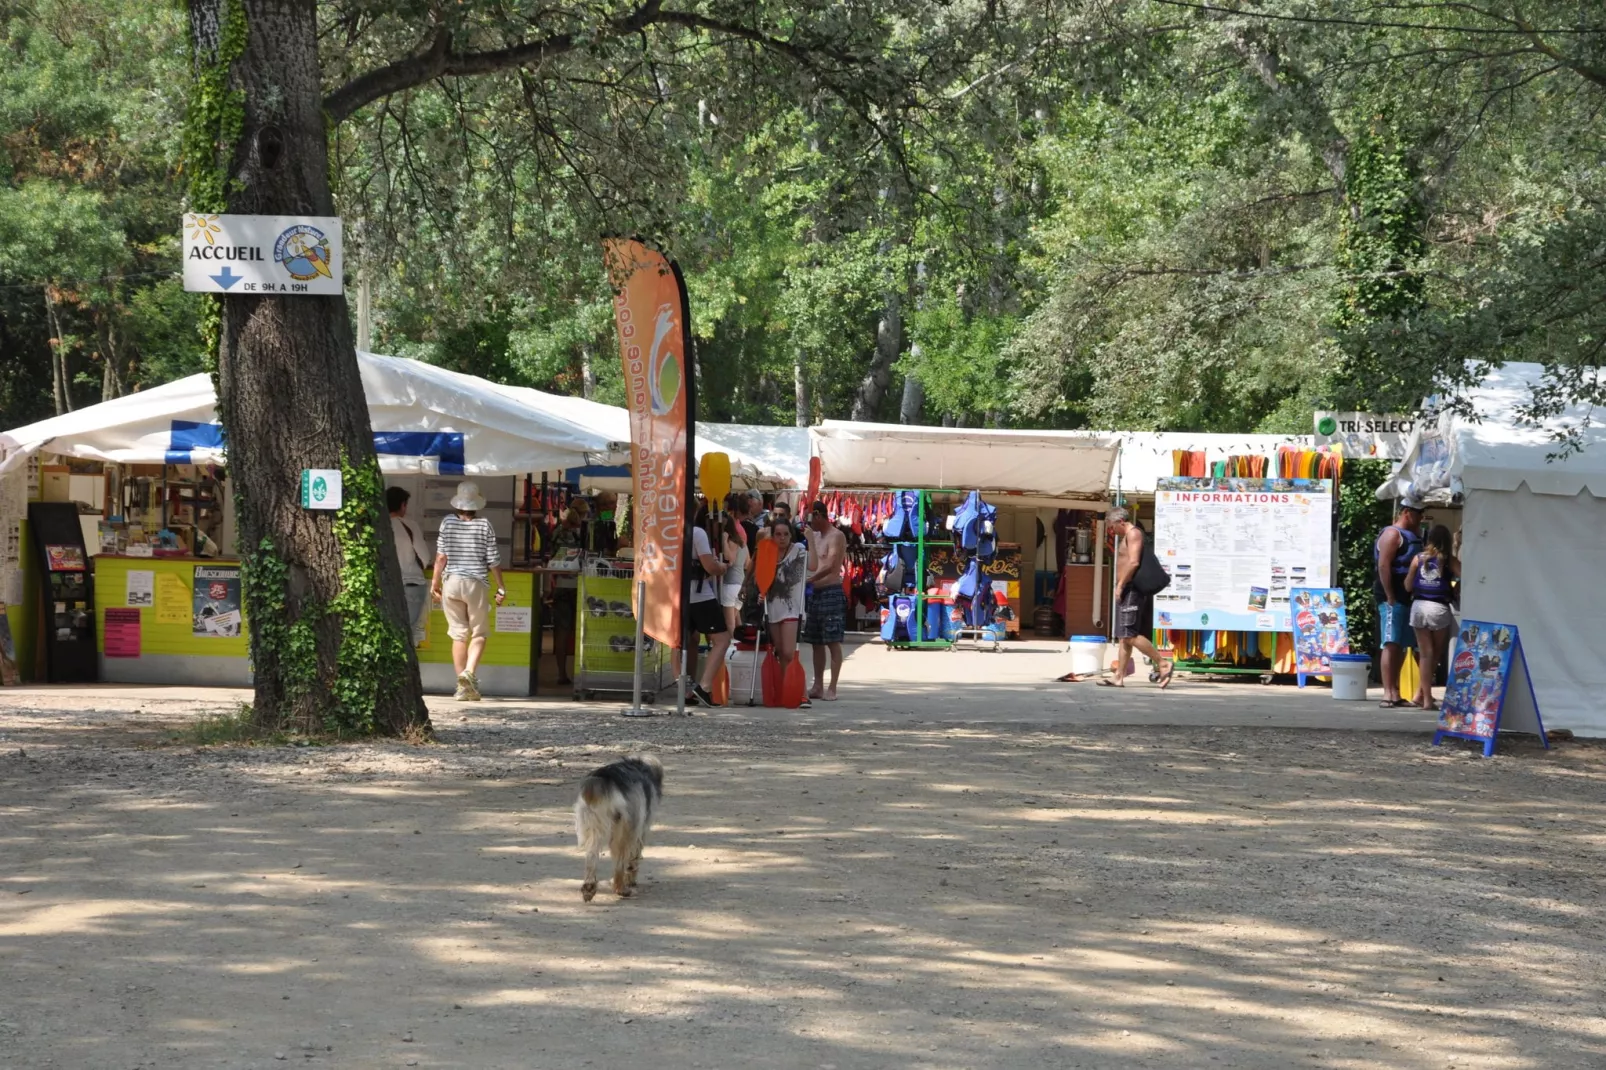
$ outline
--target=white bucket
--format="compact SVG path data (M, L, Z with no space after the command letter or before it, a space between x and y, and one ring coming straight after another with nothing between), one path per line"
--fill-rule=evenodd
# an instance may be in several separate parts
M763 697L754 690L754 676L763 652L755 650L739 650L733 645L728 652L726 664L730 687L730 702L734 705L746 705L751 694L758 702Z
M1072 636L1069 641L1070 663L1070 672L1078 676L1090 676L1098 674L1101 670L1107 641L1101 636Z
M1336 701L1366 701L1370 667L1370 658L1365 655L1335 655L1330 660L1332 675L1332 695Z

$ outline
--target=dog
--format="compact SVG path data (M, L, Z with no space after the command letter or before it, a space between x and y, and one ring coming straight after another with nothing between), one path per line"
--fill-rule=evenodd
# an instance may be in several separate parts
M657 758L650 754L630 755L592 771L582 782L574 810L578 845L585 853L585 867L581 892L584 902L591 902L597 889L596 873L599 856L606 847L612 859L614 892L623 899L634 894L642 851L662 795L663 769Z

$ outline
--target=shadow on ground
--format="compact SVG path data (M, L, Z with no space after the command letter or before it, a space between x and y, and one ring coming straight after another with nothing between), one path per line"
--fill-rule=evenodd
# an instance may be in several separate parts
M439 746L191 749L140 736L14 728L0 748L0 1064L14 1068L279 1066L564 1067L595 1065L838 1067L1597 1067L1606 1064L1600 874L1606 861L1606 750L1583 744L1547 753L1526 745L1488 762L1426 747L1423 734L936 724L897 726L698 719L640 721L509 704L442 719ZM649 744L667 765L667 807L645 858L641 898L582 905L569 810L577 777L615 751Z

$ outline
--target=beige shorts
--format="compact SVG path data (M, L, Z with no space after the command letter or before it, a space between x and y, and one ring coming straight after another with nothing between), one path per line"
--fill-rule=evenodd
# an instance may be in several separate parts
M473 577L449 573L443 578L441 606L448 622L448 636L456 641L487 637L489 633L490 594L487 582Z

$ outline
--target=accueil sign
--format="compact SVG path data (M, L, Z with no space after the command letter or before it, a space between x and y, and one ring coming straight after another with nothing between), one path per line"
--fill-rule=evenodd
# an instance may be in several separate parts
M268 216L186 213L183 220L183 287L190 292L265 295L338 295L343 293L343 229L339 217Z

